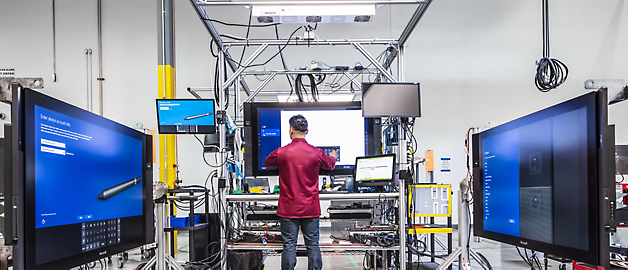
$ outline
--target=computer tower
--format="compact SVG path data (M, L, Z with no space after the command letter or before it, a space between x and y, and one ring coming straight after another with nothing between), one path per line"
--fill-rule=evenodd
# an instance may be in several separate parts
M190 231L190 250L189 257L190 261L199 261L210 257L215 258L208 263L212 264L218 262L221 256L215 254L220 252L220 218L218 213L210 213L207 215L201 215L200 224L208 223L208 226L195 230Z

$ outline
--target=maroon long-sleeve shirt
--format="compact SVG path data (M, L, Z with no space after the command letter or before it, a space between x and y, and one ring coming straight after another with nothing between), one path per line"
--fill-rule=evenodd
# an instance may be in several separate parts
M321 214L318 189L319 177L319 169L331 170L335 167L336 159L327 155L324 151L309 144L302 138L295 138L291 143L272 152L265 160L265 167L279 169L279 179L280 193L278 205L277 215L281 217L290 218L308 218L319 217Z

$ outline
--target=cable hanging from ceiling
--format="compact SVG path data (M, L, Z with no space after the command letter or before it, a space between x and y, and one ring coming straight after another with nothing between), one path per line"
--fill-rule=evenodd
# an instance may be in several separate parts
M565 82L568 76L568 67L561 61L554 58L550 58L549 25L549 0L542 0L543 30L543 57L537 61L537 65L535 79L535 86L542 92L548 92L556 88Z

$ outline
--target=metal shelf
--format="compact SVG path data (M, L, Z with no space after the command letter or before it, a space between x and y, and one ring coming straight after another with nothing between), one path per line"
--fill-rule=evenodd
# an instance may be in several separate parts
M183 227L173 227L165 228L163 229L167 232L178 231L191 231L200 229L210 226L206 223L201 223L193 226Z
M391 247L369 246L353 244L322 244L319 245L322 252L329 251L334 251L357 250L363 251L370 250L399 250L401 246L397 245ZM226 249L233 250L283 250L283 244L275 243L270 243L265 245L258 243L236 243L234 244L228 244ZM302 244L297 246L297 250L305 250L306 246Z
M242 75L260 75L283 74L310 74L314 75L323 74L351 74L356 75L364 73L366 74L373 73L378 73L378 70L374 68L364 69L360 70L351 68L352 69L344 70L327 69L319 70L256 70L246 71L242 72Z
M346 200L350 201L357 200L386 200L395 199L399 198L399 192L393 193L356 193L334 194L319 194L319 200L337 200L341 201ZM273 201L278 201L280 195L276 194L238 194L236 195L227 195L226 200L230 202L250 202Z
M289 40L287 39L256 39L242 40L224 40L223 43L226 46L251 46L274 45L281 45L279 46L289 45L296 46L294 45L325 46L341 46L352 45L355 43L368 46L369 45L387 45L394 46L398 45L398 40L394 39L328 39L305 39L297 37Z
M396 4L414 4L425 3L427 0L317 0L298 1L290 0L273 0L269 1L265 0L223 0L219 1L203 0L197 0L197 5L201 6L224 5L337 5L360 4L371 4L375 5Z

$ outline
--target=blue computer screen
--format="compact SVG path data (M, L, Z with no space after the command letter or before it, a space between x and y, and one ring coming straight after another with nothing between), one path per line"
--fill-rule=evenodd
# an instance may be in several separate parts
M173 133L215 133L215 117L214 100L207 99L197 100L157 100L157 108L160 133L166 134Z
M42 228L63 225L143 215L143 199L142 180L143 166L142 162L143 148L141 140L41 107L35 105L35 214L36 228Z
M590 139L593 132L589 122L591 109L577 103L571 104L567 103L558 109L544 111L506 124L487 131L481 134L481 154L480 152L482 183L481 197L482 213L483 230L492 232L552 244L586 250L589 244L589 240L586 234L589 228L588 221L589 217L587 196L589 167L587 158L596 142Z
M517 130L513 130L496 135L483 140L483 149L482 158L483 164L484 198L484 229L486 230L519 237L520 233L519 192L519 153L518 134Z

